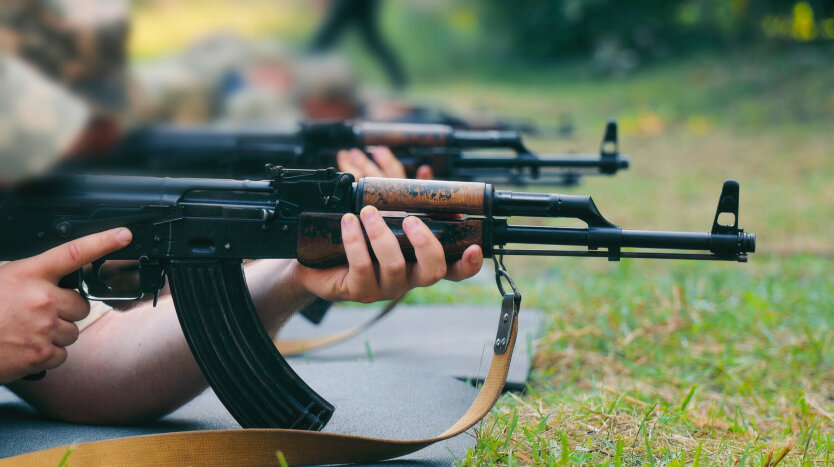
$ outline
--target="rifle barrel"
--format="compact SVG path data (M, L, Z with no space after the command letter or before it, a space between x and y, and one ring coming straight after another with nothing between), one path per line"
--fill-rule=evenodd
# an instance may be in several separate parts
M621 156L612 161L602 158L598 155L583 154L575 155L536 155L532 157L506 156L485 156L465 155L456 162L456 166L462 168L559 168L568 169L595 168L614 163L616 168L628 168L630 159Z
M714 254L684 253L646 252L629 252L620 252L616 258L650 259L704 260L721 261L735 261L745 263L748 259L746 254L740 254L734 257L722 256ZM570 257L582 257L611 258L611 253L604 251L555 250L521 249L505 249L501 248L496 250L496 254L511 256L547 256Z
M710 246L711 234L702 232L662 231L642 230L622 230L621 247L692 250L709 250ZM537 226L509 225L504 240L508 243L514 243L548 245L585 246L589 244L590 229L586 229Z
M521 154L527 154L531 152L523 145L520 133L514 131L476 130L454 130L451 135L456 147L463 149L467 149L471 148L482 149L497 148L512 149Z
M596 229L559 228L555 227L509 225L504 228L499 226L494 234L495 243L501 245L511 243L568 246L591 246L596 245L610 248L639 248L648 249L712 251L722 258L733 259L748 252L755 252L755 234L742 232L734 235L699 232L640 230L621 230L618 234L607 231L611 243L601 245L594 237ZM515 254L526 254L519 250L510 250ZM595 256L593 255L576 254L582 256ZM608 231L612 228L600 228ZM651 257L660 257L653 253ZM628 257L628 255L620 254L619 256ZM605 256L601 252L598 256Z

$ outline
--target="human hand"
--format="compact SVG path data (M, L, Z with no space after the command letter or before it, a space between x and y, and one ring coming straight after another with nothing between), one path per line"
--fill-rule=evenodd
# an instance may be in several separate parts
M364 152L358 149L342 150L337 153L337 161L339 170L353 174L356 179L367 177L400 178L406 178L405 168L388 147L375 146L368 148L373 160L369 159ZM424 165L417 168L416 179L433 179L433 172L430 166Z
M458 281L472 276L480 270L483 260L483 254L479 245L471 245L465 250L461 259L452 264L447 264L443 248L439 241L419 218L408 216L403 221L403 229L414 250L417 263L407 264L396 237L386 224L378 210L371 206L365 206L360 213L361 220L352 214L344 214L341 223L342 239L348 261L348 265L326 269L311 269L296 263L296 279L309 293L331 301L346 300L366 303L397 298L412 288L429 286L443 279ZM377 259L377 264L373 264L362 229L364 225L373 252Z
M77 340L79 331L75 322L84 318L89 314L90 304L75 291L60 288L57 284L65 276L101 257L121 249L130 243L132 236L128 229L121 228L90 235L56 247L37 256L8 263L0 268L0 357L0 384L5 384L35 373L61 365L67 358L66 348Z

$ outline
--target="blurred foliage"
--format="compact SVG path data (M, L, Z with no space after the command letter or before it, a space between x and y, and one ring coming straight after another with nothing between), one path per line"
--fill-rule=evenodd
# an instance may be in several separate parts
M747 54L749 50L776 52L797 47L829 51L834 45L834 2L827 0L686 0L671 2L660 0L526 0L518 3L495 0L413 0L383 2L379 17L382 34L400 56L413 82L438 82L460 77L482 82L510 72L551 71L558 65L560 73L575 66L604 75L625 75L647 63L711 51ZM327 3L298 0L135 0L131 57L149 59L184 47L192 41L221 30L232 31L246 38L278 37L282 42L304 48L326 13ZM352 30L340 48L356 64L361 76L374 82L385 82L379 67ZM594 70L587 69L588 59L592 59Z
M157 57L184 48L198 40L217 32L233 33L241 37L252 39L274 34L300 36L307 33L314 25L313 11L296 1L264 0L247 0L243 2L231 0L141 0L134 3L131 36L129 47L131 56L135 59L145 59Z
M834 3L826 0L692 0L676 2L661 0L635 0L627 2L612 0L529 0L522 2L509 2L498 0L485 0L479 3L483 27L491 33L486 36L499 53L531 61L550 61L565 57L594 55L596 60L612 67L626 70L636 67L640 61L696 50L769 42L774 45L789 42L818 42L834 40Z

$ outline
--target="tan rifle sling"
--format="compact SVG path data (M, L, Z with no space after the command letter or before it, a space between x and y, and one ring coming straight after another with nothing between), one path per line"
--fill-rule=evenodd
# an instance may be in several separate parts
M404 295L388 303L369 320L355 327L336 333L325 336L301 339L275 339L274 342L278 351L285 357L289 357L299 355L309 351L315 350L333 345L351 338L365 331L389 313L405 298L405 293Z

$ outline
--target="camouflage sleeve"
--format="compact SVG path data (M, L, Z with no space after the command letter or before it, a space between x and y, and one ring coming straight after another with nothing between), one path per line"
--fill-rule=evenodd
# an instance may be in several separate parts
M87 122L90 112L85 104L16 58L0 52L0 182L7 182L41 172L58 159L80 133Z

